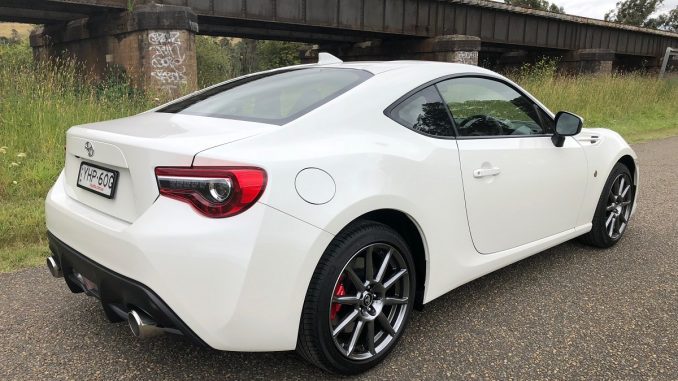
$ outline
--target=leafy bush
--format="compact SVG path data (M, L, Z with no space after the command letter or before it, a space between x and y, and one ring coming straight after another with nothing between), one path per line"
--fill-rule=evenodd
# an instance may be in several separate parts
M198 83L201 88L233 78L254 72L298 64L299 60L299 49L302 44L277 41L262 41L243 39L218 38L205 36L196 36L198 70Z
M203 88L229 79L233 77L232 68L232 56L230 52L228 39L205 36L196 36L196 47L197 65L198 87Z

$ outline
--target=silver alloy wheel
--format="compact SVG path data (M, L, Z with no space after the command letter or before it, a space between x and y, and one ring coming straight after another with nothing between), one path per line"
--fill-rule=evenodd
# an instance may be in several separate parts
M366 360L385 350L403 327L407 313L410 289L410 275L405 261L401 253L393 246L383 243L376 243L367 246L355 253L339 275L332 292L332 302L329 307L330 331L336 346L343 355L353 360Z
M605 217L605 228L609 237L614 240L619 239L623 233L628 223L632 206L632 184L628 175L621 173L613 182L608 198Z

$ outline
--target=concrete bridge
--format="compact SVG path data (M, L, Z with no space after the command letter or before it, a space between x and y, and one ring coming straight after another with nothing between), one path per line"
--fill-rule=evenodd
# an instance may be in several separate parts
M181 86L196 87L195 34L298 41L312 43L347 59L425 59L501 65L521 64L539 55L561 56L564 69L577 72L609 72L616 68L655 68L668 47L678 48L678 34L605 22L598 20L533 10L480 0L134 0L0 0L0 20L45 24L44 28L30 36L36 57L43 58L65 55L78 58L90 65L97 74L112 67L121 67L143 84L171 89ZM307 58L312 59L314 52L309 50Z

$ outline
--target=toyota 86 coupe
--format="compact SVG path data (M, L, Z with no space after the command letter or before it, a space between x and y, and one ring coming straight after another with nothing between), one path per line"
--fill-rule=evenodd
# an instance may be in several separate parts
M552 113L534 97L502 75L474 66L451 63L409 61L345 63L323 52L318 62L257 73L221 83L133 117L72 127L67 131L65 167L46 198L46 217L51 255L46 261L52 276L64 278L69 290L98 298L109 321L126 321L135 337L147 337L164 333L180 334L200 345L227 351L297 351L303 358L327 371L348 375L364 371L384 360L403 334L413 311L466 282L576 237L593 246L607 248L620 241L634 212L639 174L635 153L618 134L608 129L582 128L582 118L567 112Z

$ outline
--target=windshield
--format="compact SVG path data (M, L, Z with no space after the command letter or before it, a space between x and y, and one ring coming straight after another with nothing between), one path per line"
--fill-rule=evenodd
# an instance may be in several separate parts
M291 121L305 114L356 86L373 75L368 72L354 69L326 68L300 68L270 73L266 73L244 78L221 85L163 108L159 112L175 113L243 120L282 125Z

